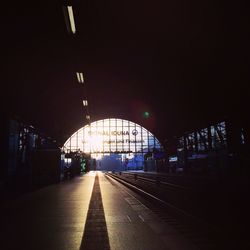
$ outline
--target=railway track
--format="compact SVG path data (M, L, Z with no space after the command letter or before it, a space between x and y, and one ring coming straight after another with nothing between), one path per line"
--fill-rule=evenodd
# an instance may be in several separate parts
M191 188L174 184L159 180L147 178L132 174L126 176L118 174L106 173L108 177L117 181L136 193L139 194L137 198L144 197L141 201L162 219L163 221L172 226L193 243L199 250L223 250L221 249L233 250L240 249L245 250L245 243L236 241L226 232L219 228L214 224L207 221L195 215L164 198L161 193L167 190L174 195L186 194L194 192L196 191ZM161 190L160 195L156 194ZM154 191L149 192L150 188ZM184 203L188 200L184 199Z

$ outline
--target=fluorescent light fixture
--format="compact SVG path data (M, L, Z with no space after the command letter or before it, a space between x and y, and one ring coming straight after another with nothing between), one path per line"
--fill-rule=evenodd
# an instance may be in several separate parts
M83 73L76 72L78 82L80 83L84 83Z
M70 25L72 33L74 34L76 33L76 29L74 19L73 10L72 6L67 6L68 13L69 17Z
M83 83L84 83L83 73L80 73L80 82Z
M80 77L80 73L78 72L76 72L78 82L80 82L81 78Z
M88 106L88 101L87 100L83 100L83 106Z

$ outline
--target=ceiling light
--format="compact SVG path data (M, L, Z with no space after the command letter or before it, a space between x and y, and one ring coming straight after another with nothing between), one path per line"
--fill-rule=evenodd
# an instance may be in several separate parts
M74 19L73 9L72 6L67 6L68 13L70 24L71 30L74 35L76 33L76 29Z
M87 100L83 100L83 106L88 106L88 101Z
M81 78L80 77L80 73L78 72L76 72L78 82L80 82Z
M84 83L84 80L83 73L76 72L78 82L80 83Z
M80 73L80 82L83 83L84 83L83 73Z

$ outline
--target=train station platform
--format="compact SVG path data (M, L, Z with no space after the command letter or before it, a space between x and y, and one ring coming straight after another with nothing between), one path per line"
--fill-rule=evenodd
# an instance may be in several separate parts
M138 200L135 195L117 182L111 179L102 172L90 172L84 175L22 195L15 199L4 201L0 209L0 226L1 230L0 239L0 249L8 249L69 250L93 249L98 250L110 249L115 250L151 250L155 249L160 250L197 250L195 246L172 226L164 221L154 212Z

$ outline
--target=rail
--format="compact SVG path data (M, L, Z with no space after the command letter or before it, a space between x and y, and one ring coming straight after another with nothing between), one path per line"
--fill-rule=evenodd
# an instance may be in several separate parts
M144 177L139 174L135 173L129 173L119 172L119 174L113 173L108 173L111 175L119 177L117 178L121 178L121 176L124 176L126 178L131 179L135 181L142 181L144 182L153 184L164 187L164 186L187 191L194 191L192 188L175 184L168 182L164 181L161 176L156 176L152 178L153 177Z
M160 180L156 178L149 178L143 177L135 173L123 173L119 172L115 174L113 173L106 173L106 176L119 182L128 188L139 194L146 198L146 200L153 201L152 205L153 204L158 204L159 206L156 205L155 213L159 213L164 219L164 213L167 212L168 216L177 220L178 222L177 226L180 225L182 229L184 227L188 234L195 239L200 237L201 239L200 243L203 248L204 246L204 239L208 241L208 247L210 243L211 243L218 247L217 249L226 249L223 244L227 244L227 234L223 235L223 231L221 227L213 224L212 222L198 216L194 213L187 210L179 206L171 201L166 200L162 197L145 189L144 190L145 186L139 184L137 181L140 180L146 183L151 183L157 187L160 185L160 188L165 187L170 187L174 194L177 195L178 191L190 190L195 191L191 188L173 184ZM187 195L193 192L186 192ZM127 177L126 179L124 176L125 174ZM129 181L131 178L133 182ZM199 244L197 241L195 244ZM208 249L214 249L213 247Z

